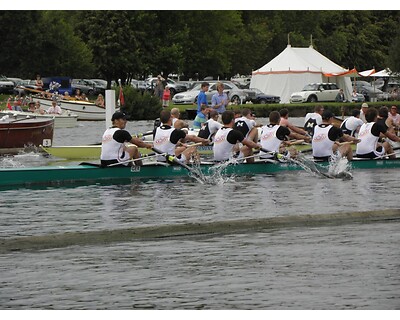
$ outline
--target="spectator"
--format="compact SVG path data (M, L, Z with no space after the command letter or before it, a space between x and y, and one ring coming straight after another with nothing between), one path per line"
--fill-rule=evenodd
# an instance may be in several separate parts
M201 106L203 105L207 107L208 107L206 92L208 91L209 87L209 83L207 82L203 82L201 85L201 89L197 99L197 113L201 113Z
M159 98L160 102L162 101L164 88L163 84L164 83L162 82L166 80L160 75L157 76L156 85L154 89L154 95Z
M218 82L217 85L217 93L216 93L212 96L212 100L211 102L212 108L216 110L219 114L222 114L226 109L227 104L228 106L229 100L227 95L224 91L224 85L222 82Z
M105 108L105 103L104 98L102 94L99 94L95 102L95 106L96 105L100 107Z
M346 102L345 95L344 97L343 89L340 89L335 99L336 102Z
M169 106L169 101L171 97L171 95L170 90L168 86L169 85L165 86L162 97L162 106L165 108Z
M43 86L44 84L42 80L40 75L39 74L36 76L35 85L36 86L38 90L43 90Z
M60 106L58 106L56 101L53 100L52 103L52 105L47 111L48 114L57 114L61 115L62 114L62 110L61 110Z

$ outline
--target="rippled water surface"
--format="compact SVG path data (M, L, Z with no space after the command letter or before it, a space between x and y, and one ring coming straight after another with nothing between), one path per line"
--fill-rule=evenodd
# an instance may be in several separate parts
M17 251L0 254L0 308L5 309L400 309L400 221L365 223L359 222L308 227L279 227L264 231L188 236L148 240L122 241L106 244L80 245L42 250ZM186 223L220 222L228 225L231 220L296 216L399 208L398 194L400 174L398 170L380 170L376 171L354 171L354 180L323 179L306 172L290 172L277 175L263 175L237 178L214 184L201 185L192 179L136 182L128 185L95 185L57 188L6 190L0 192L0 239L81 232L90 236L92 231L105 231L148 226L175 225ZM56 145L97 143L104 129L104 123L88 122L78 128L56 131ZM38 165L50 160L34 154L5 160L13 163ZM130 124L140 132L151 128L151 121Z

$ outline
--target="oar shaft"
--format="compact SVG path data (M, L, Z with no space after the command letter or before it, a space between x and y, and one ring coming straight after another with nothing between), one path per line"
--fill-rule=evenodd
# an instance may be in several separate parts
M166 155L166 153L162 153L164 154L150 154L141 158L132 159L125 161L112 164L108 165L108 167L118 166L119 165L128 163L138 161L147 159L158 156L159 155Z

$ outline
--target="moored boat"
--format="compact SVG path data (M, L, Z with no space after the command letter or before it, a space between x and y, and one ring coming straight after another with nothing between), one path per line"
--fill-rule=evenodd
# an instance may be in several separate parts
M28 112L6 110L4 111L0 111L0 118L6 116L13 119L13 120L27 118L50 119L54 119L54 128L69 128L77 126L77 120L78 116L71 112L65 112L61 115L57 114L40 114Z
M54 130L54 119L19 119L15 120L7 118L0 121L0 154L15 154L28 147L37 147L40 145L44 145L51 146L53 140Z
M78 120L89 121L98 121L105 120L106 118L105 108L100 107L90 102L85 101L67 100L59 100L58 102L62 110L76 114L78 116ZM51 105L52 99L45 98L38 96L33 96L33 101L39 101L43 106L50 107Z
M176 165L171 165L163 163L149 163L142 166L102 168L96 164L85 164L70 166L53 166L13 168L6 168L0 169L0 187L40 185L61 185L75 183L97 183L116 184L139 179L168 179L180 177L186 177L191 175L188 169L195 170L197 176L202 175L207 176L214 175L217 170L221 175L233 175L237 176L241 175L272 174L287 171L303 170L302 166L292 162L281 162L274 160L267 160L263 161L257 161L251 164L232 164L219 166L211 162L203 163L199 166L188 166L188 168ZM371 160L360 159L351 161L351 169L396 169L400 168L400 159L385 159ZM317 166L327 166L327 163L321 163Z

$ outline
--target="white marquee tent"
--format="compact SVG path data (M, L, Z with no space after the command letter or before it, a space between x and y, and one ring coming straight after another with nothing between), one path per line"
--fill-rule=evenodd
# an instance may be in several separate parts
M289 103L290 95L294 92L301 91L308 83L327 82L335 83L344 90L345 97L350 100L352 89L350 77L345 75L350 71L343 68L333 62L318 52L311 46L307 48L295 48L288 45L286 49L264 66L257 70L253 71L250 88L257 88L267 94L280 96L282 103Z

